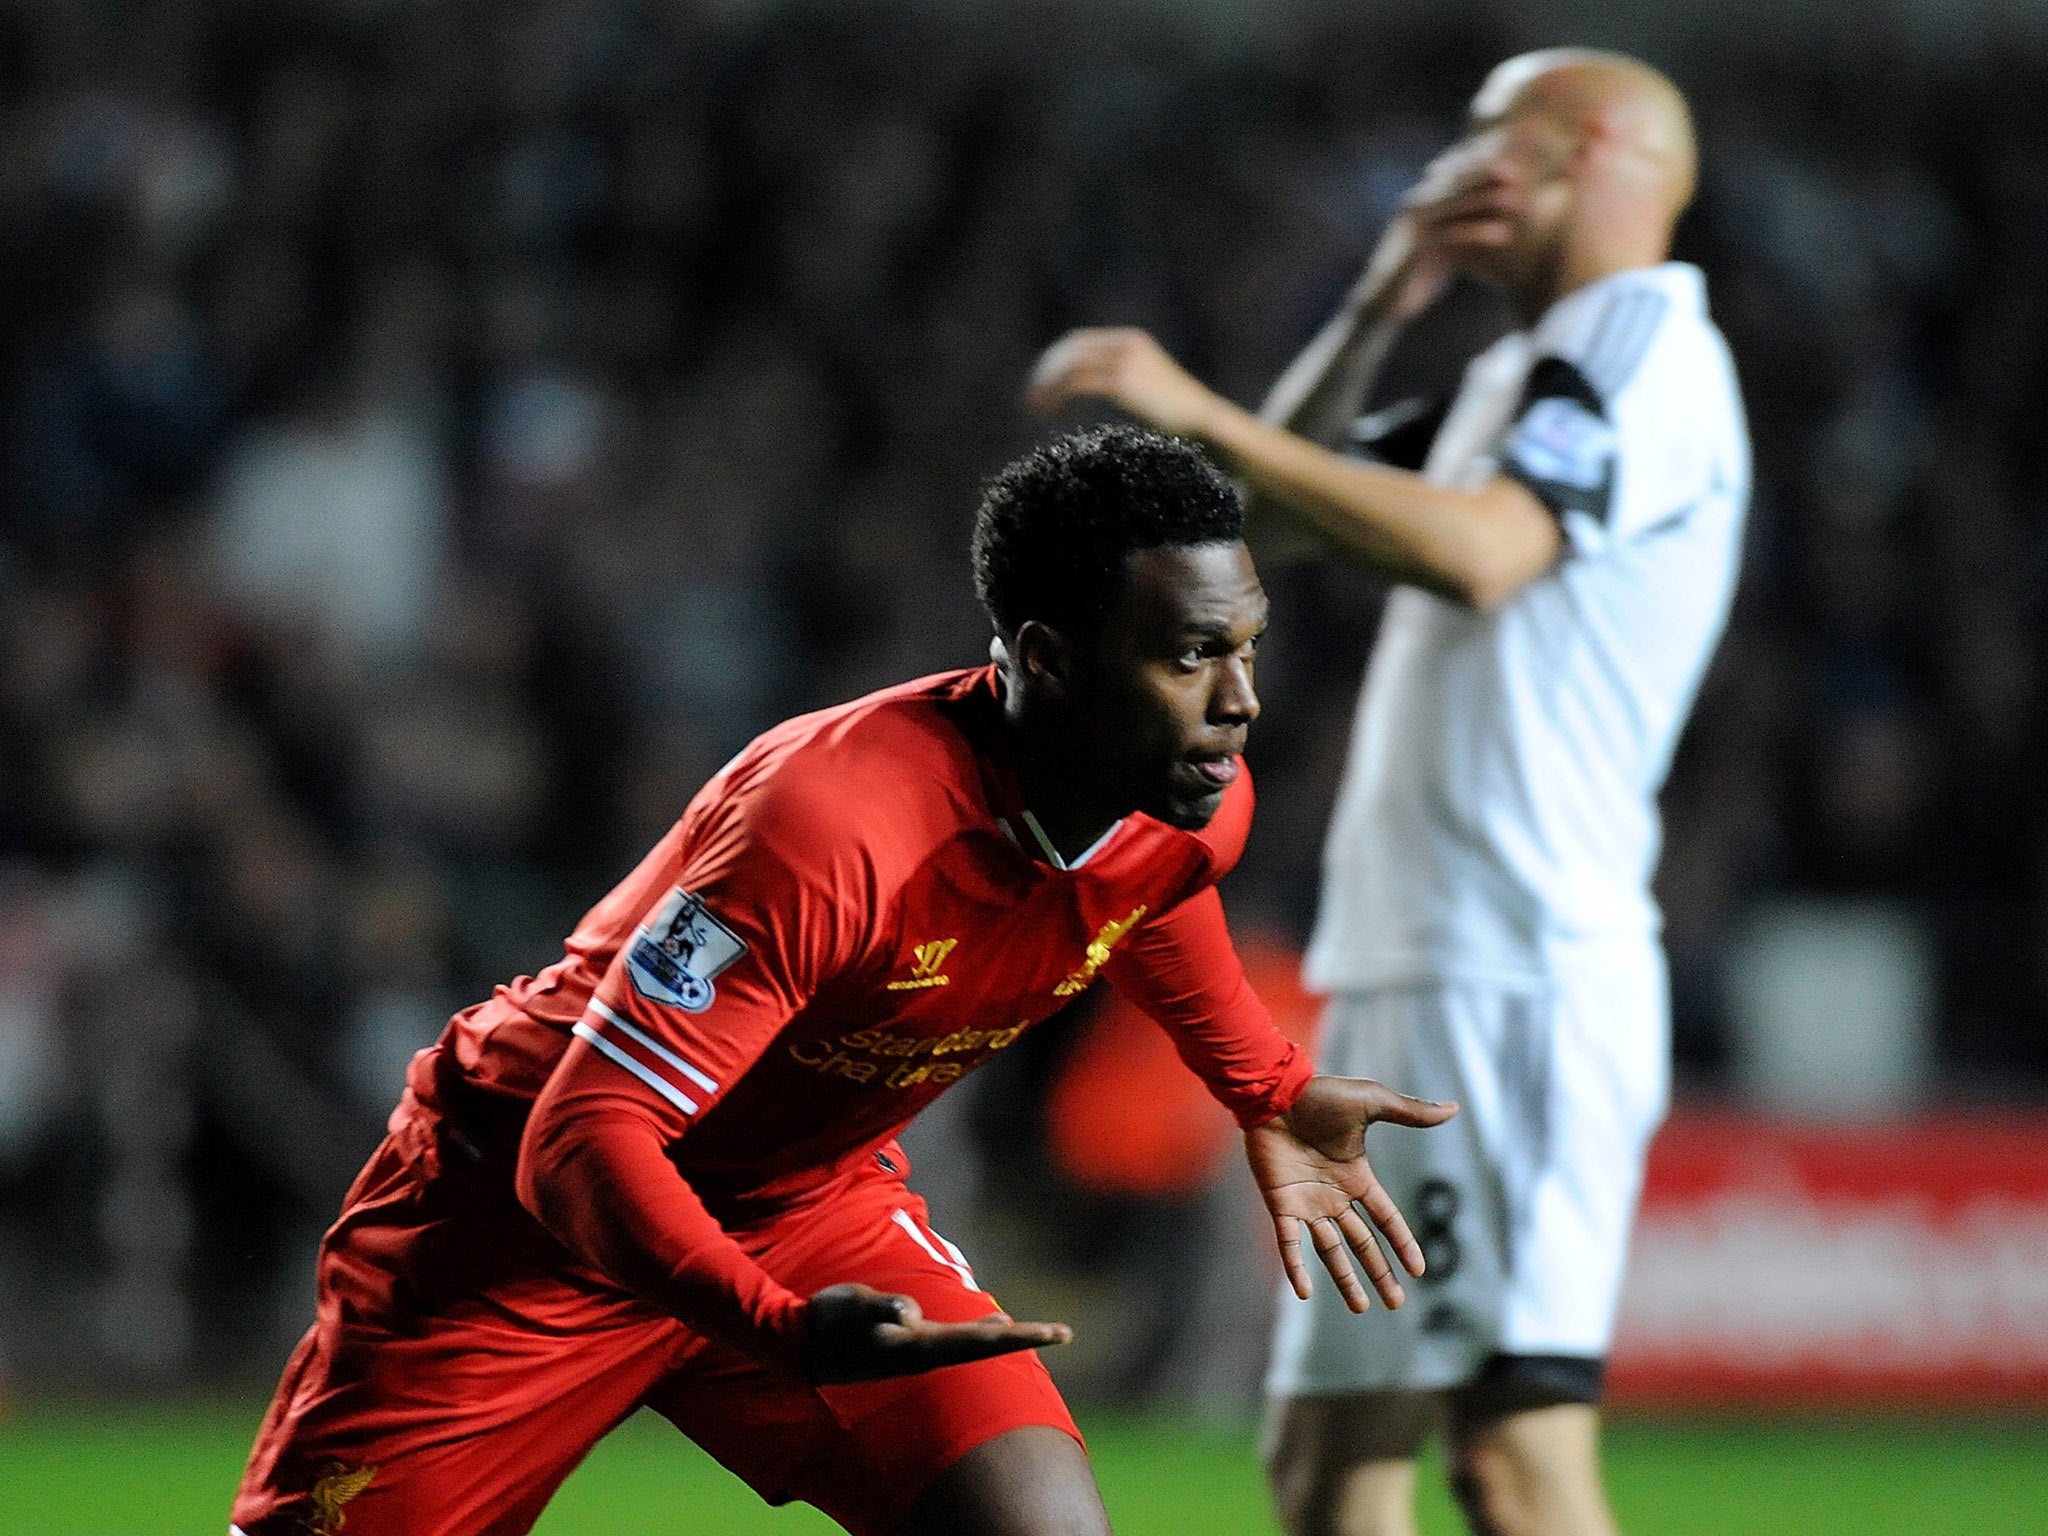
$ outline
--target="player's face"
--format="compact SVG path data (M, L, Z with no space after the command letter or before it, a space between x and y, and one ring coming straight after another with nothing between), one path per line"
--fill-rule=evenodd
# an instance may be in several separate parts
M1577 139L1539 99L1513 98L1498 101L1482 91L1464 137L1431 164L1429 182L1461 200L1460 207L1478 212L1440 226L1435 240L1457 269L1513 290L1526 284L1554 260L1573 208L1572 174Z
M1268 604L1245 544L1234 542L1141 550L1129 559L1127 592L1087 651L1074 701L1079 749L1100 798L1190 830L1206 825L1242 769L1236 759L1260 710L1252 679L1256 649L1266 625Z

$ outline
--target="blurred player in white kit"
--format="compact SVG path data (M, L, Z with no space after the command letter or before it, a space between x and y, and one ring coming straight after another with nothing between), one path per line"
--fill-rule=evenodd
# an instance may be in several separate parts
M1466 1111L1432 1134L1376 1130L1375 1164L1413 1219L1429 1266L1405 1309L1353 1315L1330 1288L1281 1304L1269 1385L1268 1467L1290 1536L1412 1536L1416 1453L1433 1425L1444 1431L1453 1486L1473 1528L1487 1536L1603 1536L1616 1530L1600 1480L1596 1431L1606 1357L1647 1144L1667 1104L1669 1024L1659 914L1649 888L1661 837L1655 797L1731 601L1750 477L1739 387L1696 269L1667 261L1672 230L1695 185L1695 146L1685 101L1666 77L1622 55L1555 49L1507 60L1484 81L1463 137L1429 166L1346 301L1252 416L1198 384L1140 330L1076 331L1047 352L1032 380L1042 410L1090 395L1219 451L1257 499L1393 580L1326 849L1325 881L1305 979L1330 996L1320 1069L1399 1081ZM1432 304L1455 272L1495 285L1524 326L1475 358L1441 421L1402 408L1358 416L1399 328ZM1316 1225L1318 1247L1342 1241L1333 1223Z

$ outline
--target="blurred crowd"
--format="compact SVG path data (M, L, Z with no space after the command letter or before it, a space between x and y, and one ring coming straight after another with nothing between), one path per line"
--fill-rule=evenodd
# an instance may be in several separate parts
M1511 38L1420 15L1391 30L1339 8L1286 45L1240 54L1160 15L1080 4L693 6L680 0L14 1L0 5L0 774L0 1280L14 1296L94 1294L104 1348L138 1366L180 1361L270 1294L278 1256L326 1215L417 1047L492 982L546 963L573 921L747 737L783 715L986 654L964 550L977 482L1042 430L1018 405L1035 351L1070 324L1142 323L1226 393L1254 400L1350 282L1388 212ZM1955 1090L2040 1094L2048 1078L2048 822L2032 784L2045 718L2041 415L2048 378L2048 98L2039 64L1959 75L1876 32L1842 55L1758 58L1730 39L1667 58L1702 118L1706 180L1679 254L1704 265L1746 384L1759 470L1744 591L1668 793L1667 902L1685 1082L1713 1085L1728 1056L1720 956L1758 903L1798 895L1867 896L1913 916L1934 945L1942 1081ZM1380 594L1356 573L1307 563L1267 571L1277 608L1254 747L1262 820L1228 899L1247 925L1298 941L1312 912L1320 838ZM1391 387L1441 390L1501 316L1465 293L1404 346Z

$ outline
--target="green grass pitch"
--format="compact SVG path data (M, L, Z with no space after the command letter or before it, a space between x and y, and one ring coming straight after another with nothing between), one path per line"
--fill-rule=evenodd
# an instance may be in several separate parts
M1608 1438L1613 1499L1629 1536L1880 1536L1884 1533L2032 1536L2048 1531L2048 1423L1896 1422L1863 1423L1630 1421L1614 1425ZM259 1408L74 1406L26 1407L0 1423L0 1536L145 1536L224 1532L228 1502ZM608 1439L570 1481L538 1528L546 1536L816 1536L838 1529L807 1508L772 1511L660 1422L643 1416ZM1253 1457L1252 1432L1143 1418L1084 1417L1113 1523L1122 1536L1272 1536L1274 1531ZM1461 1529L1432 1469L1422 1523L1424 1536L1450 1536Z

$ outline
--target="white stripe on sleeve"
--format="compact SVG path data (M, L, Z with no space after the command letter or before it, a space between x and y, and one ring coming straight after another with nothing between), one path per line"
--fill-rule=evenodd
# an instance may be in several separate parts
M607 1057L645 1082L686 1114L697 1114L699 1106L664 1078L615 1045L580 1020L573 1027L573 1033L585 1040Z
M594 997L590 1000L589 1008L600 1015L630 1038L675 1069L710 1095L719 1092L718 1083Z

